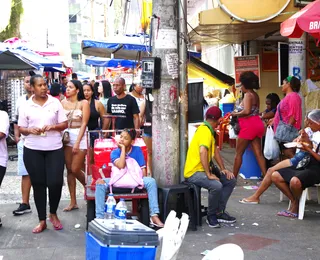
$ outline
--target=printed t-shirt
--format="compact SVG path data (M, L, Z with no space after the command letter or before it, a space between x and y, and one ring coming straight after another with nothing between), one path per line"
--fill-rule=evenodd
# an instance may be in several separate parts
M133 115L135 114L139 114L139 108L135 99L130 95L126 95L124 98L120 99L117 98L117 96L112 96L114 97L109 98L107 106L107 113L112 115L119 116L126 116L126 118L116 118L115 123L115 128L117 129L134 128L134 124Z
M198 127L191 142L188 150L187 155L184 171L184 177L187 178L191 177L195 172L203 172L205 171L201 162L200 155L200 147L203 146L207 148L208 152L208 162L210 162L214 155L215 149L215 144L214 131L209 123L205 121L203 124Z
M8 156L6 138L9 133L9 126L10 126L8 113L0 110L0 132L6 135L5 136L5 137L1 139L0 140L0 166L6 167L7 166Z
M280 107L280 112L284 123L288 123L291 116L293 116L296 122L292 125L297 129L300 130L302 121L302 103L301 98L298 93L294 92L291 92L284 97L278 105L277 107L277 111L275 115L273 125L274 123L274 131L275 133L280 120L279 109Z
M55 98L49 95L48 94L48 98L43 107L33 102L33 96L25 103L20 107L19 114L18 126L28 128L36 127L41 128L46 125L53 125L61 123L67 121L67 118L60 102ZM30 149L47 151L60 149L62 146L62 137L61 132L55 131L46 131L45 136L29 134L25 138L24 146Z
M145 168L146 166L145 161L142 150L141 149L139 146L132 146L132 147L131 151L127 154L126 155L136 160L139 165L141 168ZM113 150L110 155L111 162L113 163L119 159L121 155L121 151L120 148L116 148L118 149Z

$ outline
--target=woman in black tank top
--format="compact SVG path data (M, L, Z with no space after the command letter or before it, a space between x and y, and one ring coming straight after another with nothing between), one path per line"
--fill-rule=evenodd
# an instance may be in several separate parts
M83 90L85 98L89 103L90 105L90 116L87 127L88 127L89 132L91 130L100 130L102 124L102 129L105 129L103 124L102 123L103 117L105 114L105 109L103 105L100 101L96 100L93 98L94 90L92 86L88 84L84 84L86 85L83 85ZM93 147L94 140L98 137L98 133L92 133L90 136L90 146ZM100 118L100 123L99 121Z

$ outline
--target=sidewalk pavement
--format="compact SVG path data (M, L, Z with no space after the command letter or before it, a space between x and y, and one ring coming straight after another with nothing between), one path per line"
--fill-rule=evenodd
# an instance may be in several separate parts
M314 201L307 202L304 221L275 216L277 212L288 207L288 201L279 203L279 191L273 186L263 195L259 205L244 205L237 202L242 198L251 195L255 190L247 190L242 186L254 186L256 182L243 180L239 178L238 183L229 201L227 211L237 218L237 223L229 225L225 225L219 229L213 229L207 226L203 217L203 225L196 231L188 230L177 259L186 260L202 259L201 252L212 249L223 243L236 243L244 250L245 260L260 260L264 259L277 260L316 260L320 259L319 243L320 225L320 206ZM40 234L32 234L32 229L37 223L37 216L34 204L32 204L33 213L18 217L12 216L12 210L16 208L16 204L10 203L0 205L0 216L3 222L3 226L0 230L0 260L30 259L35 260L54 260L85 259L85 222L86 208L85 201L79 200L80 209L68 213L62 212L63 208L68 205L68 201L62 199L58 213L65 228L61 231L54 231L48 221L48 229ZM223 149L222 154L225 159L227 168L232 166L233 149ZM207 205L207 192L203 190L202 197L203 204ZM311 187L312 199L316 199L316 189ZM74 228L75 224L82 225L78 230Z

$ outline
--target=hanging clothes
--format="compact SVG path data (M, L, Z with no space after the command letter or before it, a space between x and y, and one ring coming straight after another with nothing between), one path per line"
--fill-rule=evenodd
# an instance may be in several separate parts
M309 112L314 109L320 109L320 81L314 82L310 79L307 79L303 85L301 87L301 92L303 96L305 99L305 109L306 113Z

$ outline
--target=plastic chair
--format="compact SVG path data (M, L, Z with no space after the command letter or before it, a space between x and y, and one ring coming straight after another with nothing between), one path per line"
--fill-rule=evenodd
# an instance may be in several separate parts
M309 188L305 188L307 189L304 189L301 196L299 200L299 206L298 219L303 221L304 215L306 200L310 200L311 198L311 196ZM313 186L316 186L317 188L317 196L318 204L320 204L320 184L317 184ZM280 202L283 201L283 194L280 190ZM288 209L290 208L291 202L290 200L289 203Z
M244 253L241 247L235 244L227 243L229 244L224 244L217 247L210 251L207 255L202 258L202 260L243 260L244 258Z
M189 216L183 212L181 219L177 219L175 211L171 211L168 216L165 222L164 228L157 231L159 239L162 243L162 246L160 260L176 260L182 243L189 225Z
M183 195L184 201L186 204L187 202L188 212L190 217L191 227L193 231L196 231L196 218L194 210L193 200L192 200L189 188L189 186L184 184L177 184L179 185L175 185L164 187L157 188L161 191L163 207L163 210L162 219L165 220L169 214L168 209L169 200L170 196L174 194L177 195ZM182 214L182 210L181 205L185 204L182 202L177 204L180 209Z
M202 206L201 203L201 187L196 185L193 183L186 181L183 182L183 184L188 185L189 189L190 189L193 196L193 203L195 214L196 219L196 223L198 226L202 226L202 218L205 216L207 216L207 207Z

